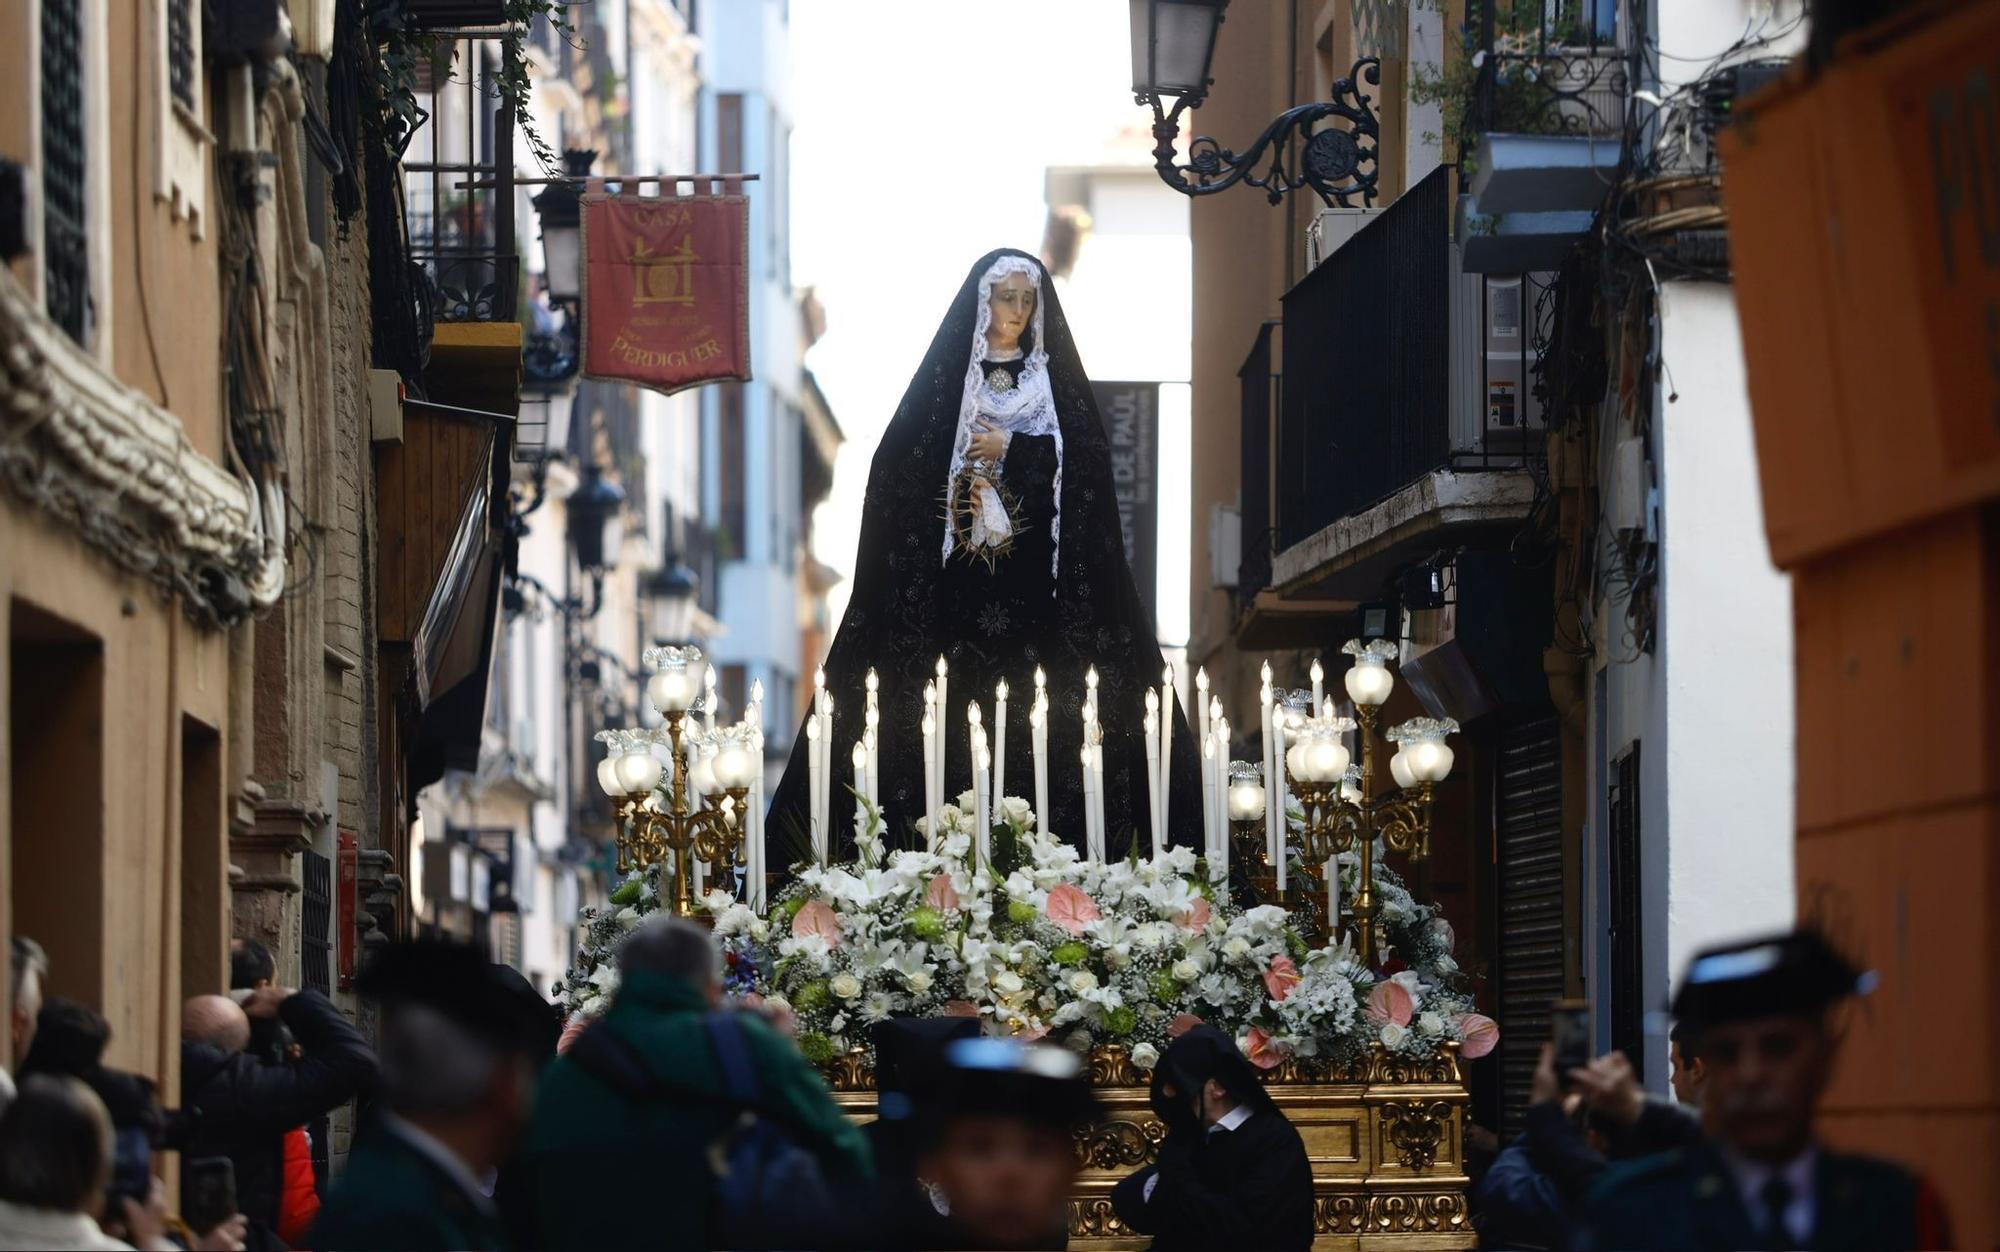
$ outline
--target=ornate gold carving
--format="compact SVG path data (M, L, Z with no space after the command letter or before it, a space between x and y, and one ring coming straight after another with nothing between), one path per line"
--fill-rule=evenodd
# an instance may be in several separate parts
M1151 1075L1149 1071L1143 1071L1133 1064L1126 1049L1120 1044L1106 1044L1092 1050L1088 1057L1089 1079L1093 1087L1150 1087Z
M1360 1233L1365 1219L1365 1195L1350 1192L1329 1195L1322 1194L1315 1197L1315 1235Z
M1080 1200L1071 1199L1069 1207L1069 1233L1072 1238L1094 1238L1127 1237L1136 1234L1118 1218L1108 1197Z
M1461 1046L1455 1041L1446 1041L1429 1057L1413 1058L1403 1054L1391 1054L1378 1043L1374 1045L1365 1066L1365 1081L1372 1085L1461 1084L1463 1080L1459 1051Z
M1453 1103L1446 1100L1411 1100L1385 1103L1380 1109L1385 1141L1405 1168L1416 1170L1428 1169L1436 1162L1439 1145L1452 1125Z
M1460 1192L1394 1192L1369 1196L1367 1224L1369 1230L1378 1233L1469 1233L1465 1198Z
M1151 1163L1155 1160L1167 1133L1166 1125L1153 1117L1138 1121L1115 1119L1076 1129L1075 1139L1079 1162L1083 1168L1108 1170L1127 1169Z
M831 1089L837 1092L851 1092L872 1091L874 1086L872 1070L868 1063L866 1050L855 1048L821 1066L822 1074Z

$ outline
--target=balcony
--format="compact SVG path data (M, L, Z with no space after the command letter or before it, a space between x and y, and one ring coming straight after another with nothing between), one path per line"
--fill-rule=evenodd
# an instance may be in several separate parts
M1238 577L1238 643L1247 647L1282 647L1323 632L1324 617L1381 597L1402 569L1437 553L1502 537L1526 518L1535 494L1526 463L1541 447L1540 406L1532 393L1533 316L1542 290L1531 276L1490 279L1464 274L1451 233L1450 171L1442 166L1352 236L1284 297L1282 324L1266 325L1243 369L1242 555Z
M1466 269L1482 273L1518 273L1555 268L1571 243L1585 231L1614 181L1621 157L1630 77L1628 61L1617 40L1616 5L1608 0L1479 0L1469 12L1466 31L1472 75L1460 150L1470 149L1467 191L1459 223Z

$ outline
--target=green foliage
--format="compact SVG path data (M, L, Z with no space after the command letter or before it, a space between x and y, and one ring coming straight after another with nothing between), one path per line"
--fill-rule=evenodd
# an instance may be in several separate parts
M809 1011L823 1007L828 1003L830 993L827 982L815 979L802 985L791 995L791 1002L797 1010Z
M1084 943L1071 941L1056 946L1049 953L1050 960L1057 965L1066 966L1080 965L1088 956L1088 948Z
M1019 925L1030 925L1037 919L1038 913L1031 901L1009 900L1007 904L1006 913L1008 920Z
M641 876L633 875L620 884L610 895L609 900L613 905L626 906L637 904L642 896L643 882Z
M1123 1037L1131 1034L1137 1027L1137 1015L1135 1010L1127 1005L1121 1005L1110 1010L1105 1014L1104 1023L1107 1030L1115 1036Z
M419 67L428 66L430 82L441 85L466 72L466 67L454 65L455 39L435 32L398 26L383 35L378 66L384 111L385 133L392 155L399 159L413 133L427 117L418 100ZM504 42L501 64L493 81L502 109L511 120L516 133L548 175L562 174L561 160L535 127L531 109L532 84L524 42L537 21L547 21L571 46L577 46L578 30L568 14L569 0L504 0L504 21L515 33Z
M1544 46L1553 48L1586 44L1591 39L1580 0L1562 0L1551 13L1546 0L1484 0L1494 6L1494 55L1491 65L1479 65L1481 4L1469 4L1459 40L1447 42L1441 63L1413 62L1410 67L1410 100L1416 105L1437 104L1442 115L1443 133L1425 132L1426 141L1444 140L1446 161L1460 161L1470 175L1471 157L1483 128L1494 133L1562 134L1563 118L1532 54ZM1475 110L1482 72L1492 77L1492 116L1485 126ZM1444 0L1416 0L1423 6L1443 14Z
M796 1041L799 1050L806 1060L816 1065L824 1065L834 1060L835 1052L832 1042L826 1035L815 1032L808 1032L800 1035Z
M908 921L910 931L918 938L932 942L942 939L946 930L943 916L936 908L926 905L915 907L911 912Z

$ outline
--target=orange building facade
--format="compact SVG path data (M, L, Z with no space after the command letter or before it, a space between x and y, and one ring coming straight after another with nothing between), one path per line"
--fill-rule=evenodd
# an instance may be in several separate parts
M1945 1190L1960 1247L1994 1247L2000 1235L2000 932L2000 426L2000 256L1994 214L2000 135L1992 126L1992 50L2000 45L2000 3L1936 5L1847 41L1816 76L1799 75L1757 102L1724 151L1737 279L1772 558L1794 574L1798 738L1797 885L1801 918L1817 920L1881 976L1877 992L1853 1014L1824 1129L1837 1144L1907 1160Z

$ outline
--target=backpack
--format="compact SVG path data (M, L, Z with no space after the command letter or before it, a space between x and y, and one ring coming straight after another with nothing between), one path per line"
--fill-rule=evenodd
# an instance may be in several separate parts
M609 1029L585 1029L565 1055L587 1072L629 1099L643 1103L692 1102L724 1106L737 1112L734 1121L707 1146L706 1155L712 1177L708 1240L711 1245L743 1247L780 1246L777 1240L805 1238L810 1244L815 1226L823 1232L836 1217L836 1206L817 1157L799 1145L799 1137L782 1112L762 1107L763 1088L740 1021L731 1012L708 1013L703 1025L722 1079L722 1092L700 1090L658 1078L636 1047Z

